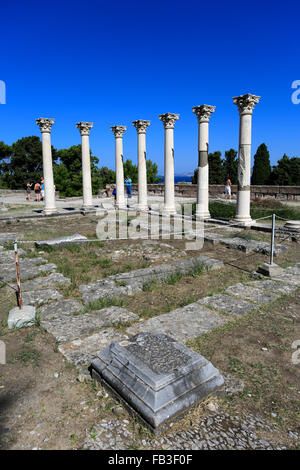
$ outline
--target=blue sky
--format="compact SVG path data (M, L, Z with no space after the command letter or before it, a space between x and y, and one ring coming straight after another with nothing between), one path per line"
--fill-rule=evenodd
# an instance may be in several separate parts
M299 40L300 2L291 0L229 1L122 1L85 1L71 0L45 2L33 0L1 3L1 48L0 79L6 82L6 105L0 105L0 139L9 144L26 135L40 135L35 119L39 117L55 118L52 134L52 144L58 149L80 144L80 135L74 124L79 121L91 121L95 123L90 135L92 153L100 158L100 166L114 167L114 137L109 126L119 124L128 126L124 137L124 157L136 161L137 135L131 121L138 119L152 120L147 133L147 156L158 164L160 173L163 172L164 131L158 115L167 112L179 113L180 117L175 126L175 173L191 172L197 165L197 120L191 108L201 104L215 105L216 109L210 120L210 151L238 148L239 115L231 97L250 92L261 96L261 102L253 109L252 156L260 143L265 142L269 147L272 165L285 153L290 156L300 156L300 106L292 103L292 81L300 79Z

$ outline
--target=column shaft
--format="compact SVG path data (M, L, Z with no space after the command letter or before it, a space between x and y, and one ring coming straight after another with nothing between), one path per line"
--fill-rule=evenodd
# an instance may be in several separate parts
M174 128L165 128L165 135L164 158L164 176L165 182L164 187L165 187L164 196L164 204L163 211L171 214L176 213L175 200L174 175L174 134L173 136Z
M124 189L124 180L123 157L123 141L122 137L116 137L115 142L115 158L116 180L116 191L117 193L116 198L117 206L120 208L125 208L126 206L125 202Z
M57 212L56 205L54 184L53 171L52 159L51 142L51 135L47 132L42 132L42 140L43 162L43 170L45 189L45 204L44 213L49 214Z
M82 157L82 170L83 192L83 204L82 209L88 209L93 207L92 196L92 190L91 171L90 156L89 135L81 135Z
M142 210L148 210L147 195L147 180L146 157L146 133L138 133L138 208Z
M250 192L251 170L251 127L252 115L249 114L240 116L239 139L238 173L238 188L235 220L241 222L251 222L250 209Z
M234 102L238 107L240 116L239 131L239 145L238 168L238 189L236 209L235 221L246 225L251 224L252 220L250 214L250 188L251 166L251 139L252 115L254 107L259 101L260 97L252 94L247 94L232 98Z

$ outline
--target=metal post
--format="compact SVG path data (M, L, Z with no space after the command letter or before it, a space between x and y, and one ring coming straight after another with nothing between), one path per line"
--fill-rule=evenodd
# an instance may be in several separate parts
M272 230L271 241L270 258L270 265L273 265L274 247L275 228L275 214L273 214L272 217Z
M18 305L21 310L22 308L21 288L20 286L20 274L19 270L18 253L17 240L15 240L14 247L14 253L16 266L17 278L17 295Z

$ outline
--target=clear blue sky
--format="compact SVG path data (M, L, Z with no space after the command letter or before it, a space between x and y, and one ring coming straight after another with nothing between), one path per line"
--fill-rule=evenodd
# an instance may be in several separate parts
M90 135L91 150L100 158L100 164L114 169L114 137L109 126L118 124L126 125L128 129L124 136L124 157L136 161L136 132L131 121L138 119L152 120L147 135L147 157L159 164L159 171L163 172L163 126L157 115L167 112L179 113L180 117L175 126L175 173L193 171L197 163L197 120L191 108L201 104L215 105L216 109L210 120L210 151L238 148L238 112L231 97L249 92L261 96L261 101L255 108L253 118L252 155L260 143L265 142L269 147L272 165L286 152L288 156L300 156L300 106L292 103L292 81L300 80L299 41L300 2L292 0L215 1L187 0L141 1L52 0L48 2L32 0L1 3L1 47L0 80L5 81L7 90L6 105L0 105L0 139L9 144L24 136L41 134L34 120L39 117L56 118L52 131L52 144L58 149L80 144L80 135L74 124L79 121L91 121L95 123Z

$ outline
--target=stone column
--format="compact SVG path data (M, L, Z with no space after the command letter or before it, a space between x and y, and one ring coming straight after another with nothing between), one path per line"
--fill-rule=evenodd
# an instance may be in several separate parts
M75 124L80 133L81 137L82 164L82 172L83 194L83 203L82 210L93 209L92 192L91 169L90 159L90 155L89 138L90 131L93 126L93 123L85 122L80 122Z
M163 214L176 214L175 198L174 181L174 131L175 121L179 119L179 114L167 113L166 114L160 115L159 119L163 122L165 130L164 160L164 170L165 186L164 199Z
M252 220L250 214L250 187L251 165L251 135L252 115L254 107L259 101L260 97L250 94L246 94L233 98L233 101L238 107L240 117L239 134L238 174L238 188L235 221L246 225L251 224Z
M197 189L196 217L200 219L205 219L210 218L209 207L209 171L208 158L209 136L209 123L210 115L215 111L215 106L206 105L202 105L191 108L198 118L198 166Z
M38 118L36 122L40 129L42 136L42 142L43 164L43 172L45 188L45 202L44 213L47 215L52 214L57 212L56 205L54 184L53 173L52 158L51 141L50 133L51 135L51 129L55 119L42 118Z
M147 128L150 124L150 121L141 120L137 120L132 123L137 130L138 142L138 203L137 207L141 210L148 210L147 195L147 180L146 157L146 132Z
M115 136L115 160L116 182L116 203L118 208L122 209L126 208L125 198L124 193L124 180L123 157L123 135L126 130L126 126L122 126L116 125L118 126L112 126L111 129Z

